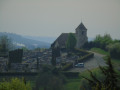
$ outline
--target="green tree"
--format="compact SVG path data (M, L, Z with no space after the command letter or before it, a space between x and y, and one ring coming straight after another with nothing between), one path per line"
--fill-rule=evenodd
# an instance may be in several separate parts
M106 46L113 42L111 36L108 34L103 35L105 36L97 35L94 41L95 46L99 48L101 48L105 50L106 50Z
M108 57L106 64L109 65L105 68L100 66L99 67L102 73L105 77L104 80L100 81L102 80L100 80L94 75L93 74L90 70L88 70L90 73L90 75L92 79L87 78L83 76L82 77L89 81L89 83L92 85L90 86L95 88L95 90L118 90L117 81L118 83L118 78L117 74L114 69L112 65L110 57ZM97 88L99 89L96 89Z
M30 83L25 84L27 83L23 82L25 81L17 78L13 78L9 81L5 81L5 80L2 82L0 82L0 90L32 90L31 85L30 87Z
M120 59L119 54L120 56L120 42L115 42L117 43L114 43L107 45L107 48L110 53L111 57L113 58Z
M73 49L74 49L75 46L77 41L75 35L73 33L69 33L68 38L66 44L66 48L70 50Z

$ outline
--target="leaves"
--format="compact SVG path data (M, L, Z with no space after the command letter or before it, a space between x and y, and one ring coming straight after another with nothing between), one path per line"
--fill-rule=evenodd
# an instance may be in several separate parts
M117 80L118 82L117 77L118 77L115 71L114 70L114 69L111 62L111 58L109 56L107 59L107 63L105 64L109 65L105 68L100 66L99 67L102 72L102 73L105 77L106 78L102 81L99 81L93 74L90 70L88 70L92 79L88 79L87 77L81 76L84 78L90 82L88 83L92 83L92 85L94 88L94 90L117 90L114 88L118 88L117 85Z
M69 33L68 38L66 44L66 48L69 49L74 49L75 46L77 41L75 35L73 33Z
M30 83L25 84L24 81L17 78L13 78L9 81L5 81L5 80L2 82L0 82L0 90L32 90L31 85L30 87Z

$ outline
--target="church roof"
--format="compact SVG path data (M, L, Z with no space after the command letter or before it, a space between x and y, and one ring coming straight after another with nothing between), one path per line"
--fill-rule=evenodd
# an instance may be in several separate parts
M68 38L69 33L62 33L53 43L51 46L51 47L55 47L54 46L56 42L58 43L60 47L61 47L65 46L64 47L66 46L66 42Z
M84 30L88 30L87 29L82 22L81 23L76 29Z
M55 43L56 43L57 41L60 46L65 46L69 33L62 33L54 42L52 45L53 47Z

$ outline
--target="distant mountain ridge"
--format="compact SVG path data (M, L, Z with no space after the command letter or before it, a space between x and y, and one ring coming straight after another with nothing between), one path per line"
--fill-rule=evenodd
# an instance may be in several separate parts
M49 43L42 41L39 40L39 41L26 38L24 36L12 33L0 32L0 36L6 35L7 36L9 37L7 38L11 38L13 42L16 46L18 48L19 47L23 47L24 46L28 48L29 49L33 49L38 47L41 48L49 48L50 47L50 43Z
M23 36L23 37L34 40L46 42L52 44L56 39L56 37L52 37L40 36Z

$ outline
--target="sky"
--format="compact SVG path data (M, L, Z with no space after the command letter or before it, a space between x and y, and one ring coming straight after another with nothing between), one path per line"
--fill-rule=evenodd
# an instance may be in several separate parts
M88 37L94 37L99 34L103 35L105 34L109 34L113 37L112 38L120 39L120 0L0 0L0 32L5 32L16 33L21 35L40 36L57 37L62 33L67 33L72 32L74 33L76 28L81 22L81 20L88 30L87 33Z

